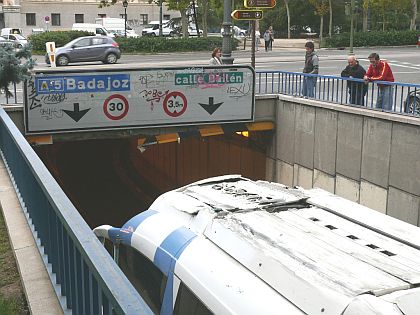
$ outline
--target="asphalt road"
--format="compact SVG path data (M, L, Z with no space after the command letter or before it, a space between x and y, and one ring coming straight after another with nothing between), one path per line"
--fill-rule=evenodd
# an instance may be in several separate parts
M367 57L372 52L376 52L380 54L381 58L388 60L393 71L396 81L406 83L411 83L420 84L420 48L412 46L410 47L388 47L366 48L355 48L354 53L359 59L362 66L367 68L369 63ZM123 55L115 67L131 66L148 67L183 66L207 65L211 56L209 52L188 52L186 53L164 53L153 55ZM273 51L267 52L260 50L256 52L256 69L261 71L268 70L277 70L297 72L302 71L305 51L299 48L274 48ZM317 50L320 60L320 74L329 75L340 75L341 71L347 64L348 51L344 50L328 49ZM247 50L239 50L232 53L235 64L251 64L251 51L248 46ZM37 60L39 68L46 67L43 56L34 56ZM86 64L85 62L84 67L97 67L102 63L96 63Z

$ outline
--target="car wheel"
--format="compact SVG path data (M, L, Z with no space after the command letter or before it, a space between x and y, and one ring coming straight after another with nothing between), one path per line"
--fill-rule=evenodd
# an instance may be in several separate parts
M23 47L22 44L17 44L17 48L20 49Z
M69 61L69 59L66 55L62 55L58 57L57 56L56 62L58 66L64 66L68 65Z
M170 32L169 35L170 37L174 37L174 32Z
M420 98L415 96L408 96L408 97L405 103L405 112L411 114L413 114L417 116L420 116Z
M105 63L111 64L115 64L116 63L118 58L117 59L117 55L113 53L110 53L106 56Z
M151 33L151 36L154 37L157 35L155 33Z

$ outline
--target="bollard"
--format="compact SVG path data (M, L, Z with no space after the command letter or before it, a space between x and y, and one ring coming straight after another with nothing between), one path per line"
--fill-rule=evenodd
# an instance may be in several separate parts
M56 67L55 52L55 42L47 42L46 44L46 48L48 55L51 67Z
M246 42L247 38L245 36L244 38L244 42L243 40L244 44L244 50L246 50Z
M417 49L418 48L420 48L420 35L418 35Z

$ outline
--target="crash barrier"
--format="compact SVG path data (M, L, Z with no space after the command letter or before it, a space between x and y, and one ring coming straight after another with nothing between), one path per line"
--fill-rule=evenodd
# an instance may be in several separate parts
M420 85L397 82L391 82L379 81L366 83L361 79L348 78L326 75L317 75L291 72L277 71L256 71L256 94L284 94L299 97L304 97L327 102L354 106L414 116L420 116ZM304 87L312 84L314 85L313 94L304 91Z
M22 208L27 218L37 244L65 313L69 310L74 314L153 314L148 307L99 241L68 198L4 110L0 107L0 153L10 176Z

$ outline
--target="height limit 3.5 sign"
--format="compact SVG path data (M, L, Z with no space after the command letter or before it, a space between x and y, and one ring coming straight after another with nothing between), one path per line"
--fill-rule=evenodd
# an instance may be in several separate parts
M49 69L33 75L25 82L25 128L26 134L56 133L118 128L123 129L218 123L243 122L254 120L254 98L255 72L250 66L233 66L185 68L157 68L144 70L122 69L112 70L108 68L94 72L81 72L56 69Z

